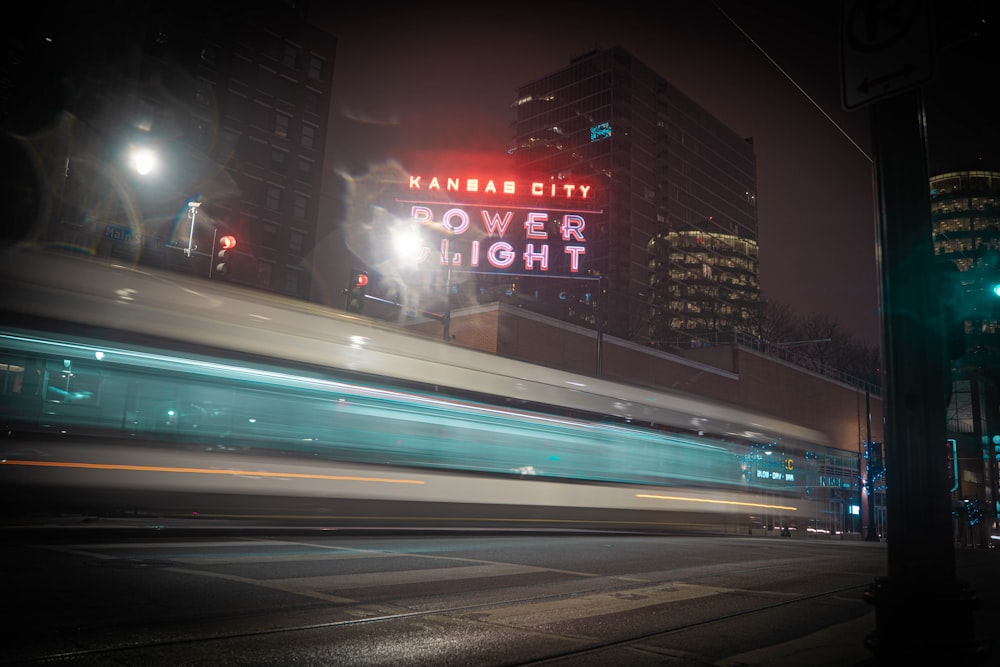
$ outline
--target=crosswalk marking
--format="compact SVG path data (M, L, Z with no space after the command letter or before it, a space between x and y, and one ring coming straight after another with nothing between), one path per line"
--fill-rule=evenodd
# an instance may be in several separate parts
M309 577L265 580L269 586L293 592L299 592L307 590L324 590L353 589L383 586L392 586L439 581L450 581L505 576L539 572L541 568L511 564L492 564L488 565L442 568L371 572L337 575L313 576Z
M274 540L249 540L245 542L138 542L115 544L85 544L65 545L60 549L106 559L120 557L122 550L155 549L155 557L175 565L167 569L190 575L221 579L317 599L336 604L356 604L363 601L364 595L345 597L337 595L338 591L417 584L431 585L436 582L495 578L545 572L570 574L583 578L598 577L594 573L575 572L518 564L439 555L345 548L332 548L301 542ZM509 606L501 605L462 614L462 618L517 627L529 627L618 613L631 612L654 606L734 592L734 589L678 583L660 582L653 585L518 602ZM440 560L460 564L449 567L378 571L282 578L257 578L191 568L198 565L285 563L300 561L331 561L331 569L349 561L383 559L390 557ZM641 582L631 577L611 577L619 581ZM246 552L230 550L235 546L245 546L251 550ZM296 548L295 553L280 553L281 548ZM372 609L365 616L381 613ZM210 551L223 546L227 551Z
M553 600L546 600L474 612L471 617L481 621L521 627L530 627L564 621L577 620L586 617L633 611L646 607L732 592L733 589L675 583L662 583L653 586L616 591L601 592Z

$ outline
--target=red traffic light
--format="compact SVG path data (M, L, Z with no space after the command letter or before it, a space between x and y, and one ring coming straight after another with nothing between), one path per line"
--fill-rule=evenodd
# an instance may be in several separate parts
M369 280L367 272L354 270L350 275L350 282L345 290L346 295L346 302L345 306L347 311L359 313L363 310Z
M219 247L224 250L232 249L237 245L237 241L235 236L231 235L225 235L219 238Z

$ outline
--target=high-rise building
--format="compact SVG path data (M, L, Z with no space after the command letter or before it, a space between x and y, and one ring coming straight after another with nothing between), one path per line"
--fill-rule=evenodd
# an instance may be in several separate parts
M517 88L515 129L515 161L520 172L542 175L556 182L583 178L593 182L603 211L598 222L588 227L588 252L584 261L588 275L601 277L601 302L596 311L604 331L625 339L662 348L690 345L739 332L755 332L760 294L759 286L756 201L756 157L751 139L742 138L625 50L618 47L573 57L568 67ZM564 308L578 310L580 303L568 303Z
M71 3L22 23L0 70L0 116L7 138L3 154L14 178L4 182L5 191L18 205L22 234L41 243L55 244L81 251L218 278L220 239L236 240L224 267L228 280L304 299L309 297L311 274L308 263L315 241L336 39L308 22L303 2L206 2ZM128 160L133 151L145 150L156 159L141 174Z
M930 177L931 216L934 252L938 262L950 262L958 269L957 280L953 283L956 315L965 322L966 346L974 348L996 347L1000 337L1000 300L992 292L993 285L1000 282L1000 172L985 171L954 171L936 174Z
M947 267L957 267L948 274L952 280L943 280L942 301L945 305L946 330L952 339L958 338L958 346L951 344L953 360L947 416L947 435L955 448L952 454L955 476L955 500L978 501L984 502L990 514L996 515L1000 469L1000 413L995 406L1000 405L1000 297L993 291L1000 283L1000 171L966 170L934 174L929 179L933 246L936 259Z

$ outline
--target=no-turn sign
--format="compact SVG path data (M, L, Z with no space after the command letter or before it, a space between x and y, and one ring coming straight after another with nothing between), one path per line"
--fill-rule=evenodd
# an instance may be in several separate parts
M845 109L852 110L877 100L923 84L929 81L933 73L933 42L929 8L930 3L925 0L844 0L843 5L841 51L842 102Z

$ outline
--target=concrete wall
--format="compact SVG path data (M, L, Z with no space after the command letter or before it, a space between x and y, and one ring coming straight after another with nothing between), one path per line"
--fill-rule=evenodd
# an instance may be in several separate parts
M724 345L686 350L683 356L665 353L607 336L602 337L600 359L598 353L598 336L594 331L548 318L504 304L491 304L454 312L451 328L453 343L545 366L637 385L675 390L736 405L824 432L837 448L853 453L861 452L861 444L868 436L867 403L871 411L871 439L884 442L882 402L879 396L866 396L864 389L846 384L754 350L734 345ZM432 335L441 335L442 325L438 322L415 323L411 328Z

